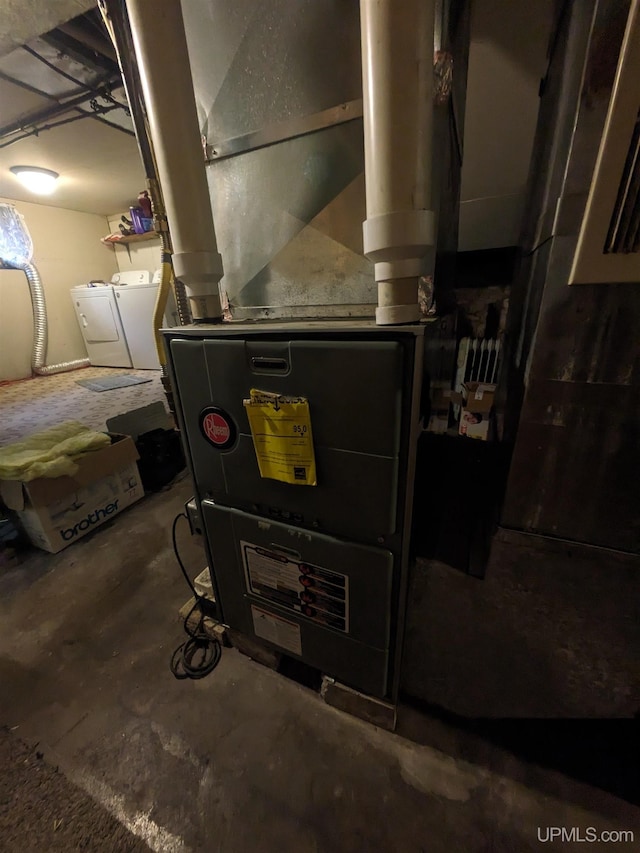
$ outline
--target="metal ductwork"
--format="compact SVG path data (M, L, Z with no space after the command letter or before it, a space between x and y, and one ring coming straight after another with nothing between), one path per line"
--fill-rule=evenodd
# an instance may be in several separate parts
M194 320L220 319L222 313L218 284L223 272L213 225L211 194L215 197L226 269L225 288L236 316L356 316L373 309L373 285L358 242L346 225L348 212L362 222L362 188L357 179L363 158L357 117L347 124L312 126L311 119L339 101L346 108L359 90L360 53L363 71L366 177L366 219L363 230L365 255L374 262L378 295L377 322L384 325L419 321L418 277L433 274L436 197L432 201L433 69L435 1L361 0L361 52L355 37L342 43L330 75L313 63L320 46L315 40L307 58L284 62L281 46L296 35L286 24L286 2L259 14L247 13L245 29L237 32L230 24L226 4L214 0L181 9L178 0L158 4L145 0L125 0L160 182L162 186L174 248L176 277L186 285ZM260 56L272 68L273 80L261 90L255 72L259 66L252 45L261 41L267 25L274 39ZM216 36L228 44L229 67L211 63L211 40L202 38L212 20L216 20ZM298 12L315 34L332 10L307 3ZM208 190L195 97L205 116L209 178ZM357 16L343 11L339 19L354 37L358 30ZM308 85L316 73L322 77L323 87ZM289 180L294 169L300 180Z
M32 263L28 263L21 267L25 274L28 282L33 310L34 328L34 338L32 354L32 372L38 375L49 375L73 370L89 366L90 362L89 358L83 358L51 365L46 365L46 359L48 343L48 323L44 291L38 270Z
M164 0L160 4L151 0L127 0L126 4L144 96L152 143L174 248L173 263L176 277L185 285L193 317L198 321L216 321L223 317L218 283L223 275L222 260L218 251L210 202L182 15L179 0Z
M88 358L83 358L51 365L46 364L48 341L48 322L44 290L38 270L32 262L33 252L33 243L23 218L17 211L14 205L7 203L0 203L0 267L23 270L27 278L33 310L33 329L32 372L38 375L49 375L89 366L90 362Z
M435 241L434 213L431 209L431 164L433 109L433 57L435 6L433 0L361 0L361 14L366 200L367 218L363 225L364 252L375 264L375 277L378 288L377 324L384 325L417 322L420 317L418 302L418 280L421 275L433 273L433 259L428 270L425 257Z

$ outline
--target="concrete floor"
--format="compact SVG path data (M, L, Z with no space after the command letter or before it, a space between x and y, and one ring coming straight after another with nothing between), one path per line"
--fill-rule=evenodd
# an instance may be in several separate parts
M90 428L102 431L106 429L106 420L119 414L156 402L165 402L160 370L132 370L116 368L86 367L73 371L0 384L0 407L2 414L0 425L0 447L12 443L67 420L78 420ZM146 380L141 384L100 392L93 391L78 385L77 381L119 376L124 375Z
M463 853L538 850L548 827L593 827L597 830L634 830L636 843L590 844L589 849L636 849L640 838L639 811L613 796L537 767L409 709L400 709L400 735L387 733L324 705L318 695L226 648L219 669L201 682L176 681L168 670L169 655L183 637L176 610L189 597L170 548L170 522L191 492L187 477L165 492L150 497L55 557L37 551L0 578L0 723L13 727L26 742L39 742L47 760L54 763L157 851L222 851L226 853L285 851L383 851ZM183 530L183 556L195 575L203 565L202 552ZM584 850L584 844L558 841L541 849Z

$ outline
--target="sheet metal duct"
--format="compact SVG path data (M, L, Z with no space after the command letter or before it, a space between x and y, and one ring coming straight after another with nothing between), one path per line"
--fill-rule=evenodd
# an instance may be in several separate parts
M376 293L371 264L363 255L361 223L365 216L364 167L360 97L362 93L358 4L332 0L274 0L266 5L258 0L239 0L231 5L224 0L204 0L198 3L183 3L183 14L201 128L207 139L210 159L207 170L220 250L224 258L225 272L222 284L237 318L374 316ZM266 147L236 147L234 155L219 159L215 153L253 131L274 140ZM340 123L333 123L325 112L337 108ZM324 113L325 124L318 130L313 118Z
M35 265L30 262L21 267L24 272L28 283L33 310L34 330L34 337L32 353L32 370L34 374L45 376L78 369L90 366L91 362L87 357L54 364L47 364L46 360L48 345L48 319L43 285L38 271Z
M14 205L7 203L0 203L0 268L19 269L25 273L29 288L33 311L33 329L32 372L37 375L50 375L90 365L89 358L84 358L51 365L46 364L48 341L48 320L44 290L38 270L32 262L33 256L33 243L23 217L17 211Z
M373 316L378 298L372 263L364 256L361 224L366 217L365 200L362 87L359 4L332 0L272 0L268 5L255 0L239 0L231 5L223 0L203 0L197 3L183 2L183 15L201 129L209 145L207 171L219 245L226 266L222 284L237 319L260 318ZM457 214L458 182L450 179L460 168L455 130L462 132L468 21L464 3L446 1L441 8L443 50L456 49L456 82L462 95L458 100L455 122L447 120L448 106L439 108L448 152L441 161L447 221ZM446 234L457 235L457 221ZM431 78L425 74L422 83L428 87ZM424 32L421 40L426 45L430 37Z

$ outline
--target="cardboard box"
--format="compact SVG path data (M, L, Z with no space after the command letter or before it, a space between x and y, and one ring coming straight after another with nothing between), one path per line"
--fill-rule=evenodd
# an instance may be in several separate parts
M41 478L28 482L16 481L0 481L0 494L5 504L17 512L23 526L33 544L52 553L58 552L107 521L144 496L136 462L138 454L133 440L129 436L112 435L112 445L87 454L79 462L79 470L73 477Z
M459 434L466 437L486 441L493 439L493 410L495 398L496 384L472 382L463 383L461 394L454 394L454 401L461 404L459 427Z

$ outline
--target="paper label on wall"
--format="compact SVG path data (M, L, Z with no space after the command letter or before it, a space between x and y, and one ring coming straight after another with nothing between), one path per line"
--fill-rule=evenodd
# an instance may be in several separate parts
M255 635L299 656L302 656L302 649L300 633L300 627L296 624L252 605L251 610Z
M250 398L243 401L248 418L261 477L273 479L296 485L317 485L315 460L308 399L303 397L292 397L251 389Z
M345 632L349 631L349 578L344 574L306 562L296 560L282 553L242 541L240 543L247 587L248 592L324 626Z

